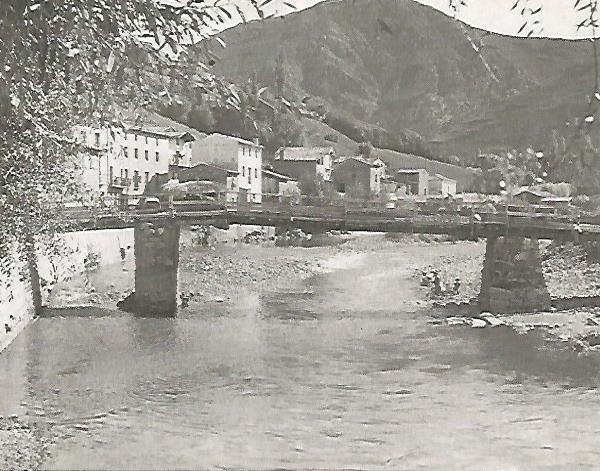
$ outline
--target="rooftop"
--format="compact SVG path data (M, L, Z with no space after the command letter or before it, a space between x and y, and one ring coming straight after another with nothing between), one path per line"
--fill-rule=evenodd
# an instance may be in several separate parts
M351 156L347 157L342 157L336 161L338 165L349 161L354 161L367 165L371 167L378 167L379 165L375 163L360 156Z
M415 174L426 173L428 172L424 169L398 169L397 168L396 173L405 174Z
M254 142L234 136L227 135L219 133L214 133L207 136L207 138L211 138L215 137L220 138L225 138L236 141L238 143L258 148L262 149L264 147L263 146Z
M273 170L266 169L262 169L263 176L264 175L270 176L272 177L283 180L288 181L294 181L295 179L286 175L285 175L271 171Z
M436 178L442 180L451 182L455 182L456 181L443 175L438 173L437 173L430 177L430 179L434 179Z
M188 141L195 141L196 139L190 132L172 127L173 126L159 126L151 124L134 124L136 125L127 126L126 129L129 132L133 132L141 134L171 138L180 138L185 139Z
M327 155L334 155L334 149L330 147L281 147L276 152L276 158L280 160L312 161L318 160ZM283 151L283 158L281 158L281 154Z

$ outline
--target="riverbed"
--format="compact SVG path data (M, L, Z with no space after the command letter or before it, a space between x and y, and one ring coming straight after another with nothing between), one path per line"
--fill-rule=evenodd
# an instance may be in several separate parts
M68 311L33 323L0 357L0 416L14 414L56 438L41 466L51 469L222 469L325 468L474 470L541 469L596 469L600 454L595 436L600 430L594 411L600 408L600 356L582 356L547 340L540 332L521 335L509 328L477 329L433 325L414 268L442 256L467 257L474 249L467 244L381 244L369 252L351 247L320 249L277 249L280 256L305 257L308 263L323 259L318 271L295 278L289 277L240 288L233 297L215 302L193 302L174 319L147 319L102 307ZM184 269L180 274L184 281L195 274Z

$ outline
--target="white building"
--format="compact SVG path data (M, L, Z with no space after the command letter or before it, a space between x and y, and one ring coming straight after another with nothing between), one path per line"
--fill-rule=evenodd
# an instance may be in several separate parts
M186 131L177 130L171 127L164 127L144 125L122 129L100 129L88 127L76 127L76 138L86 146L89 151L81 163L81 179L88 193L102 195L114 194L139 195L143 194L146 185L154 175L168 173L170 166L190 167L192 158L192 142L196 139Z
M444 176L440 174L436 174L429 177L428 186L428 194L431 196L440 196L444 197L451 196L455 196L457 192L457 185L456 180L451 179Z
M200 146L196 146L192 161L193 166L200 163L209 163L225 169L238 172L238 184L239 196L238 201L244 201L256 203L262 203L262 181L263 147L256 142L252 142L241 138L215 133L203 139Z

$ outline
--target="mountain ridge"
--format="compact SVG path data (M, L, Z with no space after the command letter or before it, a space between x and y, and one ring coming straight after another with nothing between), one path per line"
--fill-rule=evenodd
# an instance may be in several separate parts
M437 10L408 0L382 3L375 0L322 3L284 17L249 23L226 30L221 36L227 45L215 67L216 72L242 82L255 73L259 83L275 88L275 65L281 54L284 58L286 71L286 97L299 100L306 96L322 102L329 112L385 129L393 136L410 129L422 136L444 155L457 154L463 164L470 163L477 152L531 146L543 148L554 128L564 133L565 121L583 113L593 81L586 41L537 38L525 39L491 33L484 36L483 56L499 79L499 83L494 82L464 36L461 25ZM485 31L464 25L477 41ZM548 112L544 117L535 112L538 107Z

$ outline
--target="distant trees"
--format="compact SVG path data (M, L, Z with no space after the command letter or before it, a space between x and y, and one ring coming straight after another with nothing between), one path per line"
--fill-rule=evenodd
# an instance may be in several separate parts
M490 194L498 194L503 190L511 191L525 185L539 184L543 183L543 176L547 176L544 168L543 155L530 148L521 152L515 150L500 154L480 154L478 160L478 166L482 171L473 184L475 190L479 192Z
M445 161L445 158L436 154L431 147L418 133L408 130L392 135L386 130L380 127L371 125L358 121L353 118L334 111L328 111L323 121L331 127L354 141L361 143L368 141L375 147L423 156L434 160Z
M600 146L591 134L584 134L575 139L565 137L555 130L552 134L551 146L545 155L544 160L548 181L559 182L570 182L579 194L595 195L600 193L600 166L597 161L600 157ZM574 126L578 125L577 120L574 120Z

